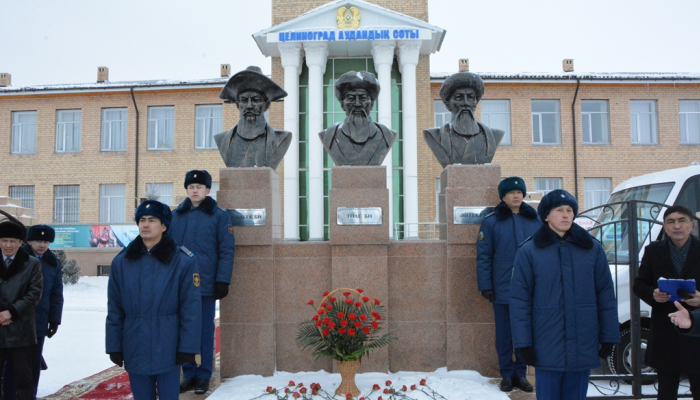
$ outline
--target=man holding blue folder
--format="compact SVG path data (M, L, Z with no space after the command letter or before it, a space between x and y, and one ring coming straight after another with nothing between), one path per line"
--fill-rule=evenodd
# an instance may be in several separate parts
M694 225L691 211L686 207L679 205L667 208L664 214L664 230L668 239L651 243L646 248L633 289L635 294L652 308L651 321L651 337L646 350L645 363L658 371L658 400L676 399L681 374L687 374L694 400L700 398L700 338L679 334L668 315L677 311L674 302L670 301L672 294L660 291L658 287L658 278L679 279L700 281L700 240L691 235ZM676 294L684 298L680 304L692 312L700 304L700 297L681 292Z

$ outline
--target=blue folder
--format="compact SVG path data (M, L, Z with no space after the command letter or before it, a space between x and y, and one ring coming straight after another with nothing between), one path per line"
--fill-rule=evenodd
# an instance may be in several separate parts
M671 295L670 301L679 301L684 300L677 295L678 289L683 289L690 293L695 293L696 289L696 283L694 279L685 280L681 279L671 279L659 278L658 283L658 287L660 291L667 293Z

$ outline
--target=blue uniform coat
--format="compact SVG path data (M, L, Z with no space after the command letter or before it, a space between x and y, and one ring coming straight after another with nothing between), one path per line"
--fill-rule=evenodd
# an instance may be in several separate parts
M139 236L117 255L112 262L108 286L108 314L106 322L106 353L123 353L125 368L129 373L141 375L156 375L174 368L177 352L195 354L200 352L201 324L201 297L195 259L179 249L174 241L166 234L159 243L148 252Z
M216 201L208 195L197 208L193 207L189 198L184 200L173 213L170 234L178 245L184 246L195 254L201 279L201 296L214 296L214 282L220 282L230 284L233 268L235 239L228 214L218 206Z
M41 298L35 310L36 332L37 337L47 336L48 324L61 324L63 303L64 303L63 292L62 271L62 267L56 256L51 250L47 250L41 257L37 257L41 262L41 269L43 280L43 290ZM27 244L21 248L29 254L34 255L31 246Z
M477 244L477 278L479 291L494 290L496 304L508 304L513 265L518 246L539 229L541 225L536 212L528 203L522 203L518 214L513 214L505 203L501 202L492 213L485 217L482 223Z
M574 223L564 241L545 224L519 250L516 257L510 291L510 309L514 348L534 347L536 358L536 368L559 371L580 371L599 367L598 353L600 343L620 343L617 306L612 279L605 254L600 243L593 239L587 231Z

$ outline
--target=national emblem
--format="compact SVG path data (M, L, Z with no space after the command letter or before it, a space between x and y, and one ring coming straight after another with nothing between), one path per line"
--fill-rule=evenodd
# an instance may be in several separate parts
M340 7L336 13L336 17L338 29L357 29L360 24L360 12L358 8L354 6L349 7L351 8L344 7Z

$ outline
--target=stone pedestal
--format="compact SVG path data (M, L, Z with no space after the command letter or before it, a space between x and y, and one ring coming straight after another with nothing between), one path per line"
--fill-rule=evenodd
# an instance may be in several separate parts
M454 225L454 207L496 206L499 202L498 187L501 176L500 165L450 165L445 168L441 175L440 209L441 232L441 238L447 242L447 280L448 284L447 313L447 367L451 370L475 370L486 376L496 377L500 375L495 347L495 332L493 310L491 305L481 297L477 287L476 264L476 245L480 225Z
M391 217L388 213L388 190L386 186L386 170L384 166L345 167L332 168L332 188L329 193L330 215L330 240L332 248L332 257L331 280L333 289L343 287L364 289L368 296L379 299L388 305L388 266L387 249L389 242L389 225ZM382 225L337 225L337 207L361 208L372 207L382 207ZM368 357L363 357L359 372L386 372L389 368L387 347L375 351ZM389 328L389 321L384 321L385 333ZM337 364L333 368L337 373Z
M228 168L220 170L220 189L217 195L219 206L225 209L266 209L266 224L262 226L237 226L233 227L236 242L234 268L229 296L221 301L220 312L221 348L221 377L230 377L246 374L274 375L275 367L274 300L274 283L273 240L281 238L281 218L279 186L279 177L275 171L267 167L262 168Z

